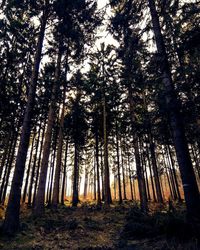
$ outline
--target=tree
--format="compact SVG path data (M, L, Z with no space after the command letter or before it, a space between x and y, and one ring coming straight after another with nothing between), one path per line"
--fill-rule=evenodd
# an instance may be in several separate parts
M41 25L39 34L37 44L34 63L29 91L28 99L24 118L23 122L19 148L18 147L18 152L15 169L14 175L11 188L8 205L6 212L5 219L3 227L4 232L11 234L17 230L19 226L19 213L20 207L21 189L23 178L25 166L26 157L28 148L31 126L32 111L34 106L35 95L37 83L39 68L41 57L42 48L44 37L46 25L49 13L49 4L48 0L46 0L43 9L43 13L41 21Z
M180 105L177 98L172 79L169 63L164 42L163 37L161 31L159 19L156 8L155 1L153 0L148 0L152 21L153 27L157 48L158 53L159 53L162 77L163 85L165 89L165 99L169 117L169 120L172 132L178 161L182 179L185 197L187 207L188 215L191 217L199 217L199 212L200 204L199 193L195 177L191 160L186 139L184 128L180 111Z

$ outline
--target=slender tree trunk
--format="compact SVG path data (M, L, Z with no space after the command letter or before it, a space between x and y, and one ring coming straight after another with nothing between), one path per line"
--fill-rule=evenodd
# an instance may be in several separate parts
M147 212L148 210L147 198L145 192L145 184L144 179L143 172L140 160L139 148L139 144L137 136L135 135L134 120L135 122L134 105L132 91L132 87L129 83L128 90L129 98L130 110L132 126L133 136L133 144L135 152L135 157L136 167L138 182L139 191L140 201L140 207L142 211Z
M88 198L87 197L88 185L88 171L86 166L85 171L85 176L84 189L84 199Z
M36 197L34 210L34 214L38 216L44 213L45 190L46 184L48 165L48 163L50 151L52 132L52 131L55 120L56 103L59 85L60 77L61 64L62 54L62 49L61 42L60 41L59 45L57 62L55 76L55 80L53 88L51 102L48 115L47 130L46 132L44 145L43 154L41 166L41 171L39 181L38 189Z
M172 199L174 199L174 196L171 184L169 175L167 166L164 153L163 154L163 150L162 153L164 165L165 170L168 182L170 193Z
M61 204L64 205L65 197L66 193L67 175L67 164L68 148L68 139L67 137L66 146L65 152L64 167L63 180L62 185L61 200Z
M46 127L46 120L45 118L44 125L44 126L42 134L42 139L40 145L40 150L39 154L37 167L36 174L35 183L33 197L33 208L35 204L36 193L39 179L39 174L40 170L41 160L43 148L44 139L45 135Z
M191 144L191 152L193 156L195 167L199 178L200 180L200 168L199 161L197 155L193 146Z
M135 202L137 199L136 192L135 183L135 179L133 179L133 184L134 198Z
M72 202L72 206L76 207L79 201L78 194L78 184L79 180L78 161L78 153L79 155L78 150L77 143L75 143L74 148L74 165L73 182L73 187Z
M100 178L99 167L100 169L99 162L99 143L98 128L96 128L95 137L95 154L96 160L97 176L97 204L100 205L101 205L101 201L100 186Z
M162 180L162 176L161 175L160 182L161 192L163 199L164 197L164 192Z
M123 156L122 145L121 147L121 163L122 169L123 183L123 190L124 200L127 200L126 193L126 178L124 165Z
M147 172L147 167L145 163L144 157L144 153L142 153L141 156L142 163L144 167L144 171L146 182L145 180L147 193L148 200L151 200L150 191L149 186L149 182Z
M26 178L24 188L22 200L23 204L25 202L27 194L28 183L30 175L31 166L33 153L34 148L34 144L35 140L36 132L34 132L32 142L30 155L29 159L29 163L28 165Z
M153 141L152 135L150 129L149 132L148 137L150 145L151 159L153 169L155 184L156 189L157 199L159 203L163 203L163 200L161 191L161 187L158 173L158 169L156 160L155 151L155 145Z
M147 212L148 210L147 200L145 186L144 177L142 168L140 160L139 149L138 140L137 142L135 138L134 143L135 154L136 166L138 182L139 191L140 199L140 206L142 211Z
M116 190L116 181L117 183L116 173L114 171L114 188L113 186L114 190L114 199L115 201L117 196L116 193L117 193Z
M112 202L110 186L110 175L108 157L108 144L107 125L107 116L106 103L105 86L106 88L105 77L105 64L103 59L102 69L103 79L103 87L101 92L102 96L102 101L103 119L103 140L104 158L104 197L105 195L104 200L105 206L110 206L110 205ZM104 52L103 50L103 54L104 56ZM104 51L104 48L103 49Z
M133 193L132 179L131 172L130 161L130 157L128 153L128 161L129 175L130 186L131 194L131 200L133 201L134 200Z
M56 143L57 139L55 142L55 144L53 148L52 157L50 165L50 172L49 187L49 194L47 198L48 200L48 205L52 204L51 203L52 198L53 186L53 179L55 166L56 156Z
M29 188L28 193L28 205L30 208L32 200L32 195L33 185L35 173L36 165L37 158L39 146L40 137L41 129L41 123L39 128L38 135L38 136L36 144L36 148L34 157L32 170L31 175Z
M0 200L2 196L5 183L6 177L8 170L9 164L11 160L12 150L14 143L14 131L11 137L10 145L9 146L7 158L5 164L3 175L2 182L1 181L0 196Z
M51 152L50 160L49 165L48 174L47 181L48 181L47 185L47 189L45 199L46 197L46 202L48 205L49 206L50 206L52 201L51 188L53 180L54 169L54 150L52 150L53 152Z
M95 155L95 151L94 153L94 158L93 173L93 188L94 198L93 198L96 202L96 168Z
M3 227L3 231L8 234L12 234L18 229L19 225L19 214L20 208L21 190L23 179L25 167L26 158L28 149L30 135L31 129L31 122L33 114L33 110L37 83L40 63L41 59L41 55L44 37L45 31L48 15L48 8L49 4L48 0L45 0L45 7L42 18L40 31L39 33L36 51L32 73L31 82L29 89L28 98L25 114L22 127L22 131L20 139L20 143L19 145L15 168L10 194Z
M101 149L101 175L102 189L102 199L104 202L105 198L105 192L104 177L104 170L103 159L102 146Z
M4 206L4 203L6 196L8 185L10 175L14 159L16 146L18 137L18 133L16 133L16 135L14 137L11 153L10 152L10 157L8 159L7 165L8 163L8 165L5 178L5 183L1 183L4 184L4 188L0 191L2 191L0 195L1 199L1 202Z
M59 193L60 181L60 177L62 161L62 153L63 145L64 131L63 133L64 127L65 108L66 96L66 91L67 79L68 61L68 56L66 56L66 64L65 66L66 70L65 74L66 78L64 86L63 95L63 100L62 104L63 104L61 116L60 121L59 131L58 140L58 149L57 154L56 165L54 181L53 195L52 202L53 207L55 207L56 209L58 202L59 204Z
M148 203L148 197L147 188L145 176L144 170L144 166L142 158L142 151L140 145L141 147L140 143L140 139L137 140L139 140L138 144L139 150L140 163L141 167L141 172L144 184L144 194L146 198L146 199Z
M59 204L59 196L60 178L61 167L62 161L62 156L63 142L64 134L63 136L64 119L64 115L65 107L63 106L60 123L60 125L58 137L58 146L57 155L55 172L54 183L53 192L52 204L56 209L58 202ZM65 97L65 94L64 95Z
M170 69L168 59L164 42L159 21L159 19L154 0L148 0L152 19L153 29L155 37L158 52L160 56L160 63L162 75L163 79L162 79L165 90L165 95L166 105L168 109L169 120L172 131L176 153L182 180L187 210L188 216L192 218L193 217L200 218L200 200L198 188L196 181L190 156L186 139L183 122L180 112L180 108L178 102L173 83Z
M122 195L121 186L121 182L120 167L120 162L119 149L119 145L118 130L118 125L116 120L116 142L117 158L117 171L118 175L117 173L118 181L118 188L119 200L119 204L123 203L122 202Z
M110 175L109 171L108 154L108 149L107 132L107 114L106 109L105 92L102 100L103 106L103 127L104 145L104 174L105 196L105 205L108 206L112 203L110 187Z
M166 150L167 158L169 173L172 186L173 193L174 199L175 200L179 199L178 198L176 186L174 178L174 173L173 175L172 167L169 155L167 149L166 147Z
M180 202L182 201L179 189L178 181L175 168L174 165L175 165L171 151L170 147L171 146L167 145L169 157L171 164L174 178L176 190L178 197L179 202Z
M150 160L150 156L148 144L146 148L147 156L147 160L149 168L150 174L151 183L152 189L153 198L154 202L157 202L155 191L154 182L153 177L152 168Z
M4 206L5 198L6 200L6 195L8 187L10 175L13 164L14 159L15 155L15 151L18 138L18 132L17 132L15 137L12 151L11 156L9 162L8 171L6 177L5 184L3 192L1 201Z
M0 172L0 181L2 176L4 165L5 163L7 158L9 147L11 135L11 131L10 131L6 139L7 139L5 145L3 156L1 161Z

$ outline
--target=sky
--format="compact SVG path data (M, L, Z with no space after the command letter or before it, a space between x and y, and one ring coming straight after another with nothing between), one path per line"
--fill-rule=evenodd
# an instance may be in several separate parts
M113 39L112 35L107 32L109 31L106 31L106 22L105 25L99 29L98 33L98 37L99 36L103 37L99 39L96 41L96 45L99 49L100 44L103 42L107 45L108 44L112 44L117 46L118 45L117 41ZM97 0L98 5L98 9L101 9L106 6L109 2L109 0ZM105 17L105 23L107 18L111 15L111 11L109 7L107 6Z

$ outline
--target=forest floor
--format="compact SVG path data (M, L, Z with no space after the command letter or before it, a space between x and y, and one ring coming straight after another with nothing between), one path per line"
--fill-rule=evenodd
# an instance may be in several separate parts
M186 224L184 210L180 206L178 210L168 211L168 207L151 205L149 215L143 215L134 203L126 202L122 205L113 204L110 208L99 208L93 204L83 203L79 207L75 208L68 206L59 206L57 210L47 208L45 214L39 218L32 217L30 209L22 209L21 222L21 228L15 237L10 238L5 236L0 236L0 249L12 250L51 249L100 249L160 249L166 250L169 249L188 249L195 250L200 248L198 237L200 232L190 224Z

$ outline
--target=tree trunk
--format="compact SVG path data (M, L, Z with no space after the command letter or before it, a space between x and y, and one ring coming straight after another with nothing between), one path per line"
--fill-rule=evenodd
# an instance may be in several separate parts
M86 166L85 171L85 176L84 189L84 199L88 198L87 197L88 185L88 171Z
M108 154L108 149L107 132L107 115L106 108L105 93L104 93L102 102L103 106L103 127L104 145L104 180L105 190L104 188L105 194L105 205L108 206L112 203L110 187L110 175L109 171Z
M75 142L74 149L74 165L73 182L73 189L72 202L72 206L76 207L79 201L78 194L78 189L79 179L78 162L78 158L79 158L78 154L79 154L77 145Z
M137 136L135 131L134 124L135 119L134 108L134 104L132 94L132 87L129 83L128 90L129 99L130 111L132 125L133 139L133 145L135 153L135 157L136 167L138 182L139 191L140 201L140 207L142 211L147 212L148 210L147 199L145 191L145 184L144 179L143 172L140 160L139 148L139 144Z
M50 164L50 172L49 187L49 193L47 197L47 201L49 206L51 203L52 198L53 184L53 179L55 166L56 156L56 141L55 144L53 148L52 156Z
M99 162L99 143L98 128L96 129L95 138L95 154L96 160L97 176L97 205L101 205L101 200L100 185L100 175L99 171L100 167Z
M133 201L134 200L133 193L132 179L131 172L130 161L130 157L128 153L128 161L129 175L130 186L131 194L131 200Z
M32 192L34 179L36 166L37 157L39 146L40 137L41 129L41 123L39 128L38 135L38 136L36 144L35 154L34 156L33 165L32 169L30 182L28 194L28 204L29 208L31 206L32 198Z
M178 181L175 168L174 165L175 165L172 154L171 150L169 145L167 145L169 157L169 161L170 160L173 173L174 179L176 190L178 197L179 202L180 202L182 201L179 189Z
M7 139L5 145L3 156L1 161L0 172L0 181L1 179L4 166L5 163L7 158L9 147L11 135L11 131L9 131L9 133L6 139Z
M102 201L106 200L105 199L105 192L104 177L104 170L103 159L102 146L101 148L101 155L100 153L101 159L101 175L102 189Z
M12 234L18 229L19 225L19 214L20 208L21 190L23 179L25 167L26 158L28 149L30 135L31 129L31 120L32 120L35 97L37 83L42 50L45 31L48 15L48 8L49 4L48 0L45 0L45 7L43 13L41 24L37 45L32 73L31 82L29 89L28 98L25 114L23 122L22 129L16 162L16 164L13 179L7 208L4 221L3 228L4 233Z
M93 175L93 188L94 198L93 198L96 202L96 164L95 159L96 155L95 157L95 151L94 153L94 160Z
M28 165L26 178L24 188L22 200L23 204L25 202L27 194L28 182L30 175L31 165L33 152L34 148L34 144L35 140L36 132L34 131L32 142L30 155L29 159L29 163Z
M68 148L68 139L67 137L66 145L65 154L64 167L63 180L62 185L61 200L61 204L64 205L66 191L67 177L67 164Z
M156 189L157 199L159 203L163 203L163 200L161 191L161 187L158 173L158 169L156 160L155 151L155 143L154 143L150 129L149 130L148 137L150 146L151 160L153 169L155 184Z
M123 203L122 202L122 195L121 186L121 182L120 167L120 162L119 149L119 145L118 130L118 125L116 120L116 142L117 158L117 170L118 184L118 188L119 200L119 204Z
M58 146L57 155L55 172L54 181L53 193L52 204L53 207L56 208L58 203L59 203L59 196L60 180L60 176L62 160L62 156L63 142L64 135L63 134L64 118L64 114L65 108L63 105L62 112L60 122L59 132L58 137ZM65 97L65 94L64 95Z
M144 171L145 177L146 188L147 192L147 196L148 200L151 200L150 192L149 183L147 172L147 166L145 162L144 155L143 151L141 154L141 159Z
M58 54L57 63L56 68L54 85L53 86L51 102L48 115L47 130L45 136L45 140L44 144L43 155L41 165L41 171L39 181L38 189L36 197L34 210L34 214L38 216L44 213L45 190L46 184L48 165L48 163L50 151L52 132L53 126L55 121L55 117L56 105L58 91L60 79L61 62L62 56L62 45L61 47L62 42L59 43Z
M122 145L121 147L121 163L122 169L123 183L123 190L124 200L127 200L126 193L126 178L124 165L123 156Z
M4 184L4 188L1 191L0 198L1 196L1 202L4 206L5 197L6 199L6 194L8 186L9 179L12 166L15 154L15 151L18 137L18 133L15 134L17 135L15 135L13 140L12 149L9 155L9 157L7 163L8 165L5 178L5 184L3 181L2 184Z
M4 169L3 176L1 184L0 193L0 199L1 199L3 192L4 187L7 173L8 171L9 163L11 159L10 159L12 154L12 150L14 142L14 132L11 137L10 145L9 146L7 158L6 160Z
M152 19L153 29L155 37L158 52L160 56L160 63L162 75L163 79L162 79L165 90L165 96L166 104L168 111L169 119L176 151L177 158L179 165L184 192L187 210L188 216L192 218L193 217L200 218L200 200L198 188L196 181L190 156L186 139L183 122L180 111L180 109L174 87L170 70L168 59L164 42L159 21L159 19L154 0L148 0Z
M195 150L193 146L191 144L191 151L193 158L195 166L199 179L200 181L200 167L198 157Z
M41 160L43 148L44 139L45 135L46 127L46 120L45 118L44 125L44 126L42 134L42 139L40 145L40 150L39 154L37 167L36 174L35 183L33 197L33 208L35 204L36 193L39 179L39 174L40 170Z
M63 95L63 99L62 104L63 104L61 116L60 121L59 131L58 138L58 147L57 154L56 165L54 181L53 195L52 202L52 206L56 208L58 203L59 203L59 193L60 181L60 177L62 161L62 153L63 145L64 131L63 133L64 125L65 110L66 94L67 77L68 63L68 56L66 56L66 63L65 67L66 69L65 74L66 78L64 86Z
M3 205L4 205L4 204L6 197L7 190L10 176L11 171L15 155L15 151L17 143L18 137L18 132L17 132L15 137L14 139L14 143L11 155L9 162L8 170L6 178L3 192L1 201Z
M174 196L171 184L169 175L168 170L165 159L165 153L164 155L163 151L162 149L162 154L163 158L164 166L166 174L169 187L171 198L172 199L174 199Z

